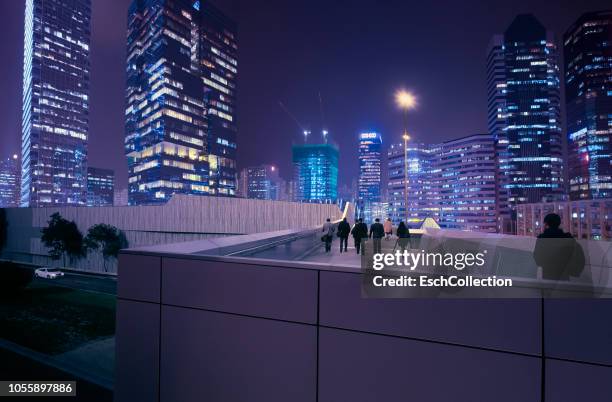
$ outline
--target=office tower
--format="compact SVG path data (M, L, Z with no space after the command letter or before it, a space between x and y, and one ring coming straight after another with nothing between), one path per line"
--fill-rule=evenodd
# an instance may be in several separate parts
M489 128L497 142L496 149L498 156L498 214L500 218L500 229L514 231L513 225L506 225L508 219L514 220L512 211L517 204L559 198L563 192L562 140L560 124L559 73L556 47L552 36L532 14L518 15L505 32L502 38L494 38L489 49L488 65L489 115Z
M19 184L20 178L20 168L18 155L15 154L5 159L0 160L0 208L9 208L18 207L20 202L20 188Z
M488 134L477 134L445 142L439 146L433 160L434 167L432 177L432 187L436 189L437 199L431 201L439 208L438 222L442 228L486 232L497 232L496 215L496 184L495 175L496 169L495 142L492 136Z
M571 200L607 198L612 198L612 97L612 10L583 14L567 31L564 36L565 85L568 144L568 166L569 192Z
M87 189L87 148L89 112L90 36L90 23L91 7L90 0L26 0L24 34L24 63L23 80L21 205L35 207L55 205L85 205Z
M202 2L200 9L200 63L202 70L202 79L204 83L204 98L206 103L208 122L208 139L209 183L211 194L223 196L236 196L236 153L237 143L236 98L238 53L236 24L216 9L208 2Z
M426 146L422 144L409 144L405 155L404 144L392 144L388 150L388 181L387 185L388 191L388 213L395 225L402 221L406 222L410 227L417 227L426 217L436 217L437 211L434 204L436 197L436 193L430 184L434 166L432 164L437 146ZM407 210L406 212L405 180L406 170L407 168L408 184Z
M339 149L335 144L329 143L322 144L312 144L294 145L292 148L292 157L294 169L295 191L295 195L296 201L307 202L334 202L337 200L338 188L338 167Z
M87 170L87 206L113 206L114 202L114 170L98 168L89 166Z
M368 222L372 221L373 217L373 212L380 213L381 193L381 155L382 139L380 133L374 132L367 132L359 134L359 157L358 205L360 210L359 217L363 218Z
M183 0L133 0L129 10L128 23L125 147L129 171L129 205L166 203L175 193L206 195L235 195L235 95L236 61L234 53L228 54L227 49L236 49L234 26L207 2Z
M113 202L113 206L128 206L128 190L127 188L123 188L119 189L116 188L114 191Z
M278 170L275 166L269 165L261 165L254 167L249 167L242 170L240 177L243 182L245 187L244 194L244 198L249 198L267 200L280 200L284 190L282 180L279 176Z

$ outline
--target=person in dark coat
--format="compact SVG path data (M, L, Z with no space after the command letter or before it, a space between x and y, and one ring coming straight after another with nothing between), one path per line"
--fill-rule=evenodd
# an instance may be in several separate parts
M371 224L369 237L373 239L373 250L374 254L381 253L382 248L381 245L381 240L385 235L384 226L380 223L380 219L376 217L375 223Z
M346 216L338 225L338 236L340 239L340 253L342 253L343 251L343 244L344 246L344 252L346 252L347 251L348 243L348 238L351 231L350 225L348 222Z
M536 245L534 251L534 259L537 265L542 267L543 279L563 281L568 281L570 276L579 277L584 269L585 261L584 251L569 232L567 233L560 229L561 217L556 214L552 213L545 216L544 221L544 226L545 230L537 237Z
M398 246L399 244L401 250L404 251L407 247L410 242L410 234L408 226L402 221L399 224L396 231L396 234L398 238Z
M357 223L354 226L351 232L354 239L354 243L357 255L361 253L361 242L363 239L367 239L368 235L368 229L367 224L364 223L362 218L359 218Z

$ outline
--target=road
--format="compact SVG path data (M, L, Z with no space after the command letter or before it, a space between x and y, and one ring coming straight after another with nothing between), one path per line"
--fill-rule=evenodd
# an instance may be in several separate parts
M110 277L98 275L70 273L66 272L63 277L55 279L35 278L33 283L38 284L61 286L82 290L116 295L117 282L116 277Z

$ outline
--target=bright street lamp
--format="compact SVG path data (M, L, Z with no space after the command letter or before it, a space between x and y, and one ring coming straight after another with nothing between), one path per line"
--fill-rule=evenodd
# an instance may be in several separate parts
M417 103L416 98L412 93L402 89L397 91L395 95L396 105L404 112L403 114L404 132L402 136L404 143L404 200L406 220L406 225L408 225L409 216L408 199L408 157L407 144L410 138L407 128L407 111L415 108Z

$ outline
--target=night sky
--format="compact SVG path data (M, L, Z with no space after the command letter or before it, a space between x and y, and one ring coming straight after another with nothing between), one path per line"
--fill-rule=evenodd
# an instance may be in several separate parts
M239 167L262 163L277 164L285 178L291 178L291 144L302 140L300 129L278 105L281 100L301 123L319 136L322 124L319 92L322 96L324 122L331 133L330 137L340 145L340 183L348 183L358 173L357 134L365 130L380 130L385 145L400 141L402 117L394 106L393 93L400 87L411 89L419 97L419 107L409 114L409 128L415 140L430 143L486 131L485 61L487 44L493 34L503 32L517 13L531 12L560 39L563 33L583 12L610 8L610 0L516 1L436 1L414 2L405 1L319 0L302 1L280 0L253 1L219 0L218 4L239 24L238 159ZM119 187L126 187L127 169L123 153L124 75L127 10L130 0L93 0L91 89L89 157L90 165L115 169ZM0 158L20 151L24 0L0 0L0 51L3 61L0 66Z

